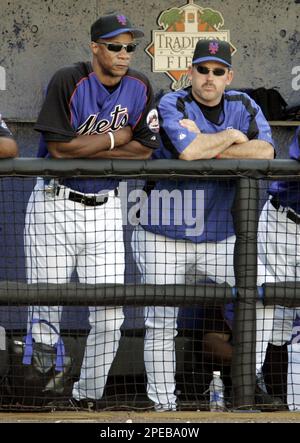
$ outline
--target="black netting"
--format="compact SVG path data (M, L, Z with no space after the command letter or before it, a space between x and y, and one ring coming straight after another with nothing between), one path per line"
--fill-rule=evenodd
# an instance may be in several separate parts
M124 162L120 168L110 162L101 172L112 180L116 176L123 178L119 185L99 194L82 195L69 189L56 175L71 176L95 175L94 164L80 170L78 164L71 169L71 162L60 162L58 172L54 162L20 162L20 171L14 166L3 172L0 181L1 202L0 245L0 396L2 410L28 410L128 408L185 409L209 409L209 386L213 371L220 371L225 387L225 399L228 410L239 408L274 410L299 407L299 337L297 268L299 223L296 208L283 208L277 203L276 192L270 197L268 190L276 178L295 180L295 162L286 162L281 172L279 162L248 162L242 170L241 162L219 161L217 170L203 162L198 171L194 163L188 172L177 166L176 172L168 164L155 171L154 162L140 164ZM179 184L188 191L184 194L176 192ZM217 201L210 198L210 191L217 192Z

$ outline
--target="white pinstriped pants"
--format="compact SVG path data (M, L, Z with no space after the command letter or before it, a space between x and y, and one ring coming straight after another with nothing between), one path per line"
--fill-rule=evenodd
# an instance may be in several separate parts
M300 281L300 225L295 224L294 222L286 217L287 208L276 210L268 200L262 211L259 223L259 232L258 239L259 255L266 265L275 282L294 281ZM277 305L275 310L273 330L269 341L276 346L281 346L290 340L292 336L293 324L297 314L300 315L300 308L289 308ZM300 351L299 344L289 346L288 383L288 403L290 410L300 408L299 402L300 396L300 356L296 353Z
M24 232L27 278L28 283L51 283L60 284L69 282L73 271L76 269L80 282L92 284L107 283L124 283L124 248L120 199L114 195L114 191L110 191L108 202L101 206L88 207L64 198L55 197L44 192L40 179L37 184L30 198L27 209ZM74 398L79 399L85 398L100 399L103 393L109 370L116 353L120 337L120 328L124 320L123 307L97 307L89 307L89 321L91 328L88 337L79 381L74 384L73 391ZM45 319L54 325L59 331L62 307L50 306L34 306L29 309L28 323L32 317ZM42 324L35 324L33 328L33 337L36 342L42 342L53 346L58 338L50 333L49 326Z
M276 210L268 200L265 204L260 217L258 235L258 248L259 256L266 266L269 272L272 274L274 282L294 281L300 281L300 225L298 225L286 217L286 213L287 209L281 210ZM280 306L276 306L274 322L274 326L270 340L275 345L280 346L291 339L293 325L297 312L300 314L300 309L291 309Z
M235 239L234 235L218 243L195 243L173 239L151 233L138 226L133 233L132 246L135 260L142 275L142 282L150 284L185 284L189 274L195 276L195 268L197 278L208 277L220 284L226 282L233 287L235 283L233 261ZM145 324L146 330L144 350L144 356L148 382L147 389L148 397L159 407L167 410L176 408L175 381L176 364L175 347L175 338L177 334L177 323L178 307L146 307L145 312ZM264 361L273 319L273 308L264 308L261 302L257 302L257 328L256 369L258 373L261 369ZM259 263L258 270L258 284L261 285L266 279L264 267Z

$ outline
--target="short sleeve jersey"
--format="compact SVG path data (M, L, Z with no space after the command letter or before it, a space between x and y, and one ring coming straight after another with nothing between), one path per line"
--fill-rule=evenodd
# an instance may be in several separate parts
M289 207L299 214L300 214L300 181L276 181L271 184L269 188L269 194L276 198L280 203L284 207ZM291 159L300 161L300 125L297 129L295 134L289 147L289 155Z
M42 133L38 156L43 157L49 156L46 141L58 141L67 142L80 135L88 135L99 134L111 131L115 131L130 124L133 131L133 139L154 150L158 147L159 129L151 120L155 112L153 92L148 80L144 75L133 70L129 70L114 90L110 91L101 83L93 70L90 62L82 62L59 70L52 79L48 87L46 97L34 129ZM69 179L62 182L67 186L84 193L92 193L115 188L119 181L114 180L97 179Z
M172 238L188 240L195 242L215 242L223 240L234 233L231 209L235 193L234 180L219 181L211 180L204 180L163 180L156 183L155 188L148 196L148 200L142 211L141 224L146 230ZM184 118L191 119L195 122L202 133L211 134L231 128L237 129L244 133L250 140L255 139L263 140L273 145L271 130L259 106L247 95L238 91L229 91L224 93L223 108L217 124L211 122L206 119L191 93L191 87L165 95L161 100L158 108L160 120L162 146L154 153L153 158L176 159L198 135L181 126L178 122Z

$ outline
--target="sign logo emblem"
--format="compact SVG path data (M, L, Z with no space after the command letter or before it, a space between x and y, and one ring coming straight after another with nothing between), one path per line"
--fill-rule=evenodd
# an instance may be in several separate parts
M187 70L192 61L194 49L198 40L207 39L228 41L231 45L233 54L237 51L230 41L230 30L223 29L224 23L224 19L221 13L210 8L204 8L194 3L194 0L188 0L188 4L181 7L176 7L163 11L159 16L157 22L161 29L152 31L152 41L145 50L148 55L152 58L153 62L152 68L154 72L166 73L173 81L171 88L175 90L180 89L189 85L189 81L187 75ZM216 54L219 48L217 44L212 43L210 48L211 54Z

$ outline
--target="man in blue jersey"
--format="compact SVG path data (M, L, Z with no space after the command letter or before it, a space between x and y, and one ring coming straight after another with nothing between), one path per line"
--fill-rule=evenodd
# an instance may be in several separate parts
M16 143L13 137L11 132L2 118L1 113L0 116L0 158L5 158L16 157L18 154L18 148Z
M289 281L294 282L300 279L299 257L300 253L300 182L277 181L272 183L268 190L270 197L265 204L261 213L258 231L258 250L260 259L275 282L282 282ZM300 308L295 309L288 308L281 306L276 306L274 320L274 324L270 341L274 345L280 346L291 340L292 335L294 321L300 313ZM291 159L300 161L300 127L298 127L289 148L289 154ZM298 396L299 387L296 383L292 388ZM293 404L289 395L289 407L293 410ZM292 378L291 370L292 366L289 364L289 379ZM295 371L295 363L293 368Z
M136 228L133 234L132 245L137 263L142 275L143 282L153 284L184 284L189 273L194 272L203 279L209 278L219 283L234 285L233 254L235 239L231 211L235 189L234 181L171 181L163 180L156 183L148 199L146 207L141 216L141 225ZM272 159L274 155L273 143L270 128L258 105L245 94L237 91L225 92L225 88L231 84L233 76L230 45L226 42L207 40L200 40L196 45L191 66L188 73L192 87L166 94L161 100L159 105L162 145L153 158L193 160L218 158L231 159ZM178 309L171 307L148 307L145 312L146 335L145 340L145 362L148 380L147 392L157 411L176 410L175 379L175 348L176 324ZM151 195L166 196L167 192L174 197L164 208L164 198L153 200Z
M100 17L91 27L91 42L92 62L82 62L60 69L53 77L49 84L46 96L35 127L42 134L38 156L60 159L80 158L93 159L147 159L158 145L158 126L150 120L156 112L151 85L145 76L129 68L139 38L143 36L143 32L134 28L126 16L118 14ZM124 251L121 208L117 179L81 178L70 178L54 180L39 179L28 204L25 228L25 246L28 283L44 282L60 284L69 282L75 268L80 282L92 284L124 282ZM121 326L124 318L122 307L89 307L89 321L91 328L88 338L79 381L73 386L73 399L77 401L96 400L102 397L108 373L118 347ZM28 324L32 323L33 338L37 342L55 345L58 336L50 333L49 325L36 320L48 321L59 330L61 307L35 307L29 310Z

